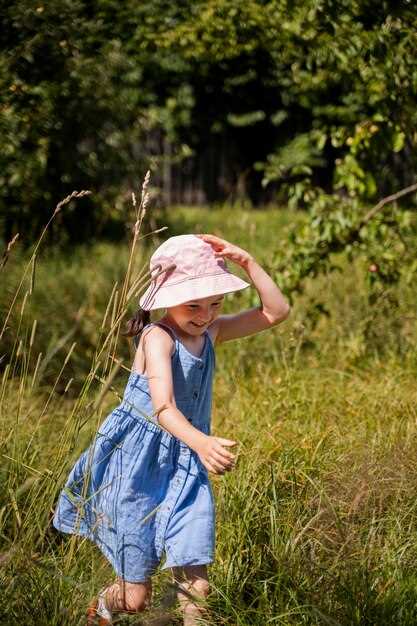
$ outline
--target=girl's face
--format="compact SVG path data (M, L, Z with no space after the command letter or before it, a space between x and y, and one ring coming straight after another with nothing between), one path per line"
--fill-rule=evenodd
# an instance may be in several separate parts
M202 334L207 328L218 316L221 310L222 304L224 299L224 295L214 296L190 301L167 309L167 314L177 325L181 330L188 334L197 336Z

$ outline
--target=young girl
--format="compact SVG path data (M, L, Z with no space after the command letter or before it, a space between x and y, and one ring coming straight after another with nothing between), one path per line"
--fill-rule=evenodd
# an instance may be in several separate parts
M128 335L137 337L137 351L122 402L101 425L93 443L77 461L60 496L54 519L54 526L61 531L87 536L97 544L112 565L117 575L116 582L100 592L87 611L87 624L105 626L112 623L112 612L140 612L150 604L151 578L165 552L164 568L171 567L186 626L196 625L202 613L202 603L208 592L207 564L213 562L215 510L212 491L207 472L222 474L234 468L235 456L231 451L236 442L210 434L212 380L215 363L214 345L256 333L272 327L288 317L289 308L278 287L247 251L213 235L183 235L170 238L157 249L150 261L152 282L140 301L139 311L129 323ZM232 315L220 315L224 294L245 288L250 285L228 271L226 258L241 266L257 290L261 301L260 306ZM151 325L149 310L166 309L165 315Z

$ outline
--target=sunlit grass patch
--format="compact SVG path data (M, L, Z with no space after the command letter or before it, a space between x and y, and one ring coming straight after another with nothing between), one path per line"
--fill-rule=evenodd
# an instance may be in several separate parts
M211 568L210 625L259 626L267 624L415 625L416 621L417 563L417 496L416 465L417 451L416 330L412 323L414 285L401 285L400 306L390 314L370 313L363 284L365 268L358 263L351 267L341 258L341 272L309 281L304 294L294 302L290 318L281 326L255 336L218 346L212 432L239 441L239 458L235 471L213 481L217 499L217 560ZM93 594L112 577L111 568L87 540L69 538L52 529L51 519L57 496L74 460L88 444L103 417L117 405L128 375L122 366L109 389L105 384L118 359L129 369L133 350L124 339L111 343L95 361L96 351L118 315L114 283L121 285L129 254L120 246L101 244L38 260L34 289L21 316L22 300L16 308L2 353L6 354L0 381L0 580L3 591L0 602L0 623L12 626L82 624L85 607ZM184 211L180 213L190 232L216 232L249 249L267 266L285 242L285 230L293 214L286 212L242 212L238 221L233 211ZM1 295L4 312L23 259L8 260L7 288ZM226 312L252 305L252 297L249 290L226 299ZM156 582L156 602L170 575L165 572ZM142 250L134 259L136 272L149 250ZM315 304L323 302L329 314L319 313ZM364 335L374 325L374 336ZM139 623L131 616L125 623Z

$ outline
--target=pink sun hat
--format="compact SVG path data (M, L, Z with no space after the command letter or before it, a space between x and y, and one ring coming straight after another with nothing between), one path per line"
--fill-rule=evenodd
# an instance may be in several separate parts
M231 273L228 269L224 259L216 256L211 245L195 235L180 235L171 237L157 248L150 260L150 272L155 275L147 290L141 297L139 303L142 310L151 310L175 306L193 300L227 293L247 288L250 284Z

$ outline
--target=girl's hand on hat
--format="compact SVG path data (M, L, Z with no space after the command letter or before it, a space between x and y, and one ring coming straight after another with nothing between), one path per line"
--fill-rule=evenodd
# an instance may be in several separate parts
M206 436L196 450L196 451L199 456L201 461L207 470L215 474L222 474L233 469L235 465L236 456L227 450L226 447L236 446L237 442L228 439L212 436Z
M244 268L252 258L248 252L241 248L217 236L208 234L200 234L195 235L211 245L215 253L215 256L229 259Z

